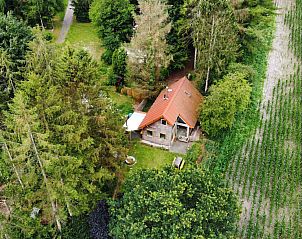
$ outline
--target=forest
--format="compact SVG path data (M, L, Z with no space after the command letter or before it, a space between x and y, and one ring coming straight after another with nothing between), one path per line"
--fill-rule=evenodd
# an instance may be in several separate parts
M39 0L0 0L0 230L0 239L46 239L50 238L73 239L151 239L232 238L302 238L301 182L302 126L302 0ZM199 140L188 144L184 153L147 146L124 130L125 123L143 102L142 112L146 114L160 93L166 89L168 94L170 82L185 75L203 97L196 111L198 128L201 132ZM186 162L181 170L171 165L178 156ZM137 160L133 166L126 165L129 155Z

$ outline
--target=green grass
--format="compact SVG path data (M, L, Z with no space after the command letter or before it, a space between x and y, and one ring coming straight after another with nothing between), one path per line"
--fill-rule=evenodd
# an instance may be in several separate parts
M135 169L144 168L151 168L160 169L167 165L171 165L176 154L170 152L162 149L156 148L141 144L141 143L137 142L130 150L128 154L129 155L136 157L137 163L131 168Z
M83 48L85 49L92 54L95 59L99 59L103 51L102 47L101 49L100 41L97 35L97 31L95 27L94 27L92 23L79 23L74 20L71 26L65 42L77 47Z
M115 87L109 87L106 89L108 93L110 98L116 105L119 110L121 110L122 113L126 115L132 112L133 112L134 99L131 97L117 93L116 91L115 93Z

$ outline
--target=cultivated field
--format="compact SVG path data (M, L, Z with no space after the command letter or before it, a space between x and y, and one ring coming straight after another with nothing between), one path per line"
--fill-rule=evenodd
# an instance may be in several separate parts
M275 37L272 50L269 56L268 70L263 92L262 101L259 107L261 118L260 124L252 136L246 143L242 150L230 164L227 173L228 182L238 194L243 203L243 209L238 229L238 238L302 238L302 204L302 176L301 172L302 150L302 32L302 0L276 0L277 12Z

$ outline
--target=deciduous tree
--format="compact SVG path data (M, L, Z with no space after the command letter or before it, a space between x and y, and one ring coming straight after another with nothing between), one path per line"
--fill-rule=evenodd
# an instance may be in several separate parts
M193 44L195 48L195 67L198 74L198 78L200 85L204 85L204 91L206 93L211 83L214 79L218 80L226 70L229 63L233 62L236 58L238 49L239 48L238 41L237 26L232 7L227 0L187 0L184 6L184 14L188 16L187 26L187 30L192 32Z
M236 197L230 189L226 188L222 178L217 175L212 175L209 171L188 167L181 172L173 168L167 168L161 171L155 170L142 170L136 171L129 175L123 188L124 192L123 197L118 201L112 203L110 227L111 235L116 238L152 238L156 239L165 238L185 238L189 239L194 238L231 238L234 234L236 223L239 218L239 205Z
M236 114L245 110L249 103L251 91L252 89L246 79L249 76L245 73L230 73L215 85L210 88L210 94L205 101L201 106L200 122L203 130L211 135L215 135L223 130L226 130L230 128L234 122Z

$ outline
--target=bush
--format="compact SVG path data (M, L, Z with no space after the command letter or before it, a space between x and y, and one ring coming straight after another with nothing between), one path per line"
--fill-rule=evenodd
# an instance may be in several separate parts
M225 187L225 184L221 176L196 168L187 165L182 171L169 167L162 170L134 170L133 174L129 175L124 186L124 194L121 200L112 202L110 228L111 233L114 238L181 238L185 239L198 238L232 238L234 235L235 225L239 218L240 208L235 194L229 189Z
M250 101L250 96L252 89L246 79L247 75L243 73L230 73L215 85L210 88L210 95L206 98L204 103L201 106L200 122L203 130L210 135L215 136L223 130L229 129L234 123L236 114L244 111L247 107Z

